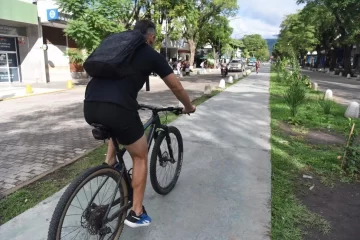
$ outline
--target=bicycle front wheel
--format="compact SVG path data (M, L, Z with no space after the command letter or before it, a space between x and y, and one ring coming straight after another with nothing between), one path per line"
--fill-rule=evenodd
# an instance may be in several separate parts
M181 133L176 127L170 126L168 128L168 134L163 131L159 135L156 140L154 145L150 161L150 179L154 190L158 193L162 195L166 195L174 188L177 181L179 177L182 165L183 157L183 143ZM172 157L171 154L171 150L172 152Z
M48 236L48 240L73 239L95 240L99 239L104 240L111 240L118 239L124 227L124 222L127 211L121 211L117 217L103 225L103 220L109 206L111 206L108 216L114 214L128 204L128 190L124 178L120 178L121 174L111 167L104 165L92 168L86 171L74 180L69 186L58 202L52 217L49 228ZM114 203L112 200L115 194ZM120 181L120 185L116 184Z

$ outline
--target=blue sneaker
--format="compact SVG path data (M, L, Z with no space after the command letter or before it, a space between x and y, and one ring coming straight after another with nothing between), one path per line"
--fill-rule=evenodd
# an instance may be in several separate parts
M149 226L151 222L151 219L147 214L144 207L143 208L143 213L139 216L138 217L132 209L124 221L124 222L126 225L132 228L142 227L145 226Z

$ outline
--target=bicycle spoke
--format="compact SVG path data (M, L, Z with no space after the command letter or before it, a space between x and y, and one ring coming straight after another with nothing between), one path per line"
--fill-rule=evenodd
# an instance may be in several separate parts
M91 184L92 180L90 182L90 189L91 197L93 197Z
M74 232L81 227L78 227L78 228L72 231L59 239L63 239L61 238L65 237Z
M72 206L81 210L83 210L83 209L78 207L71 204L69 205Z
M74 236L75 237L70 240L72 240L76 239L77 235L81 232L81 228L78 233Z
M108 200L112 197L110 195L105 201L106 204L107 200ZM115 195L115 201L117 199ZM121 198L121 193L120 196L119 198ZM119 202L119 204L120 204L120 203ZM116 206L116 205L115 204L115 206ZM114 206L113 205L113 207L114 207Z
M90 232L86 231L87 239L89 237L89 233Z
M165 170L166 167L162 169L162 172L165 172L165 174L162 178L162 182L161 180L162 184L164 179L165 179L166 175L166 168ZM164 187L165 187L165 186L164 185Z
M88 197L87 199L87 195L84 187L83 189L83 193L84 191L87 202L89 202Z
M109 180L108 176L101 185L102 185L102 188L105 187L103 186L108 184L108 178ZM105 191L102 198L101 197L100 206L102 204L102 200L104 196L106 193L106 191ZM100 194L101 189L98 194L99 196Z
M171 177L169 178L173 178L174 177L173 172L173 166L172 165L174 164L169 164L169 173Z
M165 186L166 186L168 178L168 163L165 167Z
M81 227L79 226L66 226L64 227L61 228L68 228Z
M103 202L103 198L106 193L106 190L104 191L103 192L100 204L101 206ZM106 182L106 183L103 187L103 189L104 187L105 189L108 184L108 182ZM100 192L103 190L100 190L98 194L101 195Z
M172 172L173 166L172 168L172 164L171 162L168 166L168 171L170 178L170 183L171 181L174 176L173 175L173 170Z
M164 139L160 145L160 153L161 157L158 157L158 163L156 166L156 174L158 182L159 185L164 188L168 187L168 186L176 176L176 170L178 165L179 159L179 149L178 145L179 143L177 138L175 134L170 134L170 144L168 144L165 137ZM162 160L166 157L169 158L164 160L167 162L164 162L165 166L160 165ZM172 151L172 155L170 155L170 148Z
M82 207L82 206L79 200L77 194L76 196L77 200L82 210L84 210Z
M110 184L110 185L105 191L105 193L103 196L104 198L105 194L107 194L108 192L111 188L112 184ZM104 205L106 202L107 201L104 201ZM116 183L116 185L117 185L117 184ZM111 198L111 195L110 196ZM106 198L106 200L107 200L107 199Z

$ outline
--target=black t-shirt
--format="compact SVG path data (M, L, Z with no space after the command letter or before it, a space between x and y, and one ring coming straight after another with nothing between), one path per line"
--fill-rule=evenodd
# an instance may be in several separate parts
M163 78L174 72L171 68L164 57L157 52L149 45L146 44L135 51L131 64L137 74L121 80L114 79L92 78L87 86L85 94L85 101L100 102L108 102L117 104L129 110L137 110L138 103L136 99L139 91L141 90L145 82L149 79L149 75L154 72L162 78Z

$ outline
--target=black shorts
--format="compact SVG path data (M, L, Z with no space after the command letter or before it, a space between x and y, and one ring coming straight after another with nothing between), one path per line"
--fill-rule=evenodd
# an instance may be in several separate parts
M141 120L137 111L131 111L120 106L114 103L98 102L84 102L84 116L87 123L91 124L95 123L103 125L111 129L112 133L114 133L118 140L120 144L125 145L129 145L134 143L141 138L144 134L144 129Z

